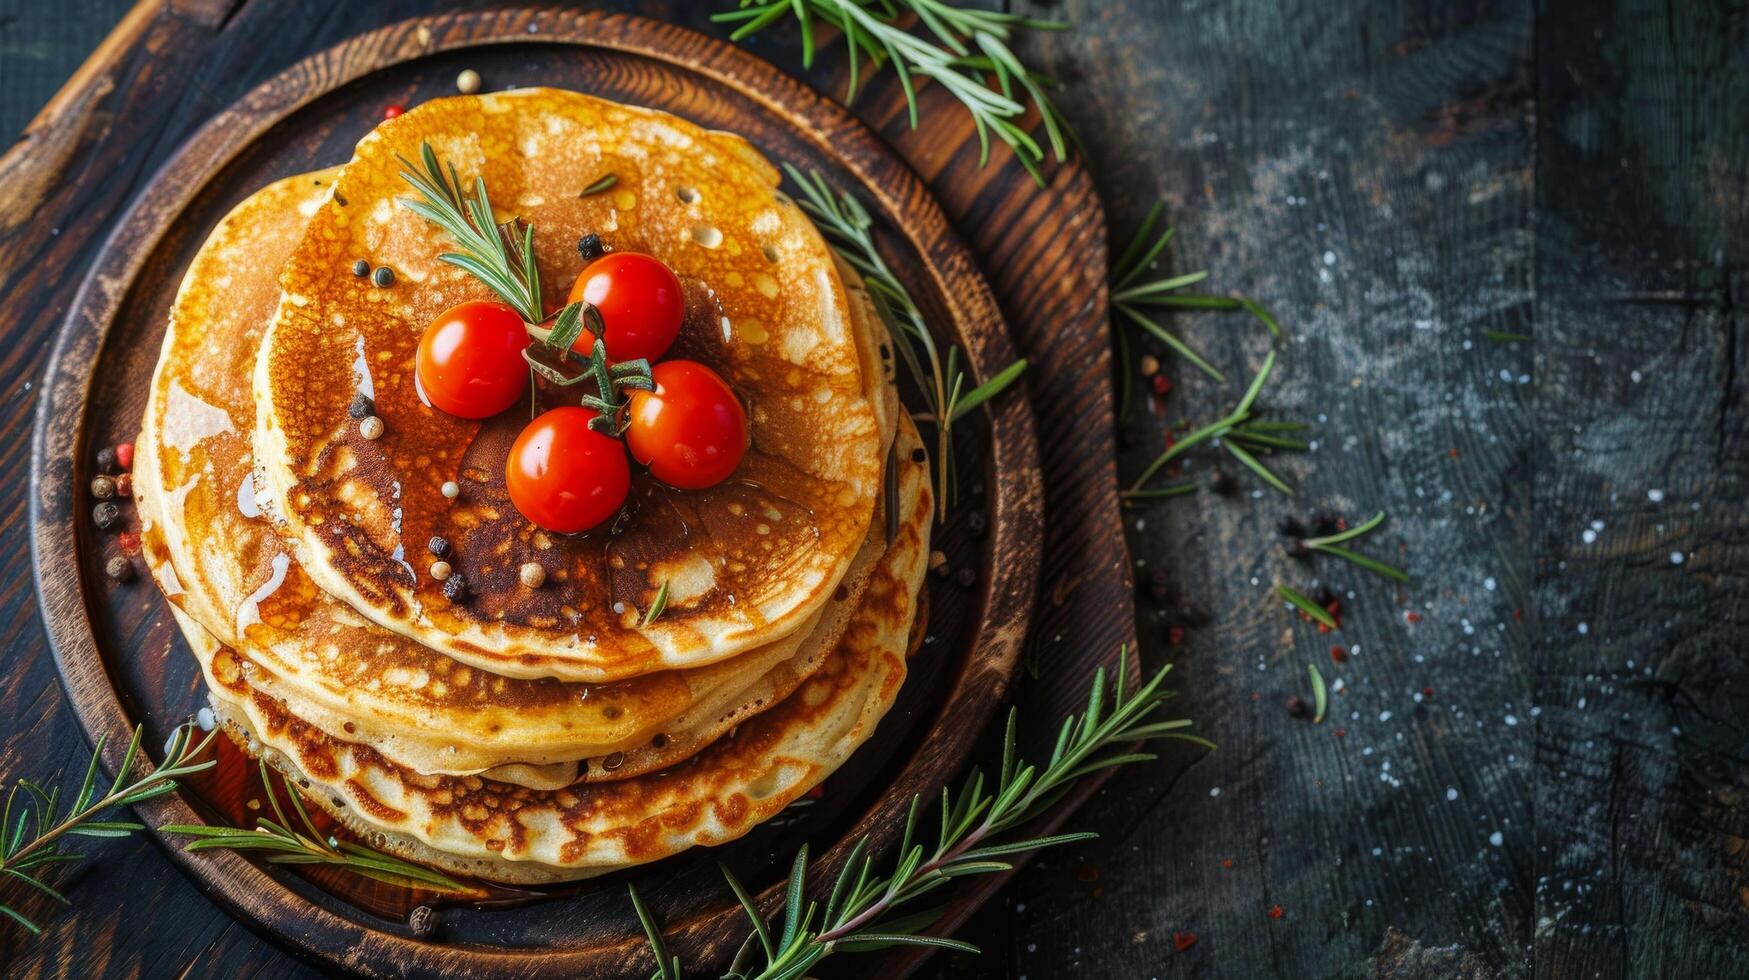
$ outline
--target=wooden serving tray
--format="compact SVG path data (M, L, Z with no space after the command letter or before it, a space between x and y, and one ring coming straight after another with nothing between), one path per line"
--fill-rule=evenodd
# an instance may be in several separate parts
M1052 680L1029 712L1049 717L1071 709L1092 671L1133 634L1128 568L1117 515L1104 313L1102 218L1085 174L1073 166L1057 168L1041 190L1013 163L937 179L938 201L899 157L846 111L741 50L674 26L623 16L557 11L511 10L420 18L371 32L301 62L262 85L197 131L142 190L97 255L59 335L40 395L32 449L31 520L39 599L64 684L87 735L109 737L105 763L113 767L134 724L143 722L154 746L204 701L199 673L149 583L115 586L101 572L115 539L92 526L87 488L96 448L133 438L173 291L204 234L233 203L274 178L343 161L386 106L450 94L460 68L477 68L492 86L551 84L665 109L707 125L741 132L771 157L818 169L836 186L853 191L883 222L889 257L946 340L962 345L981 378L1025 353L1035 360L1027 382L1033 398L1077 407L1041 419L1047 492L1027 400L1013 395L995 400L985 422L960 426L961 505L937 537L952 566L979 570L975 588L932 576L930 641L915 660L902 699L869 746L827 784L824 798L733 843L609 877L509 908L443 907L428 931L385 912L394 902L215 851L192 855L166 840L170 853L214 899L301 954L363 974L568 976L646 973L650 963L623 887L634 880L691 968L724 964L747 926L715 866L724 860L773 907L784 868L804 840L828 870L863 833L890 844L913 793L932 794L963 767L1007 688L1042 584L1039 636L1059 637L1073 623L1072 643L1039 642L1029 656ZM193 822L230 809L247 786L229 779L141 805L143 823ZM958 127L906 148L914 161L965 161L973 134ZM956 924L1000 883L992 876L958 894L944 924ZM974 238L989 284L942 209L946 206ZM988 533L970 534L969 513L983 511ZM1041 534L1054 561L1040 583Z

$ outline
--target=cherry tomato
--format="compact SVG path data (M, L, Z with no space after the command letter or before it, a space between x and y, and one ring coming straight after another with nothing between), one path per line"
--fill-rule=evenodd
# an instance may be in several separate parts
M607 358L614 362L646 358L653 362L665 353L679 332L684 312L684 298L679 280L663 262L647 254L632 252L612 252L597 259L584 268L569 292L567 303L586 300L600 312L604 326ZM573 350L588 356L596 338L586 329L573 345Z
M693 360L670 360L655 365L652 372L656 390L631 394L626 442L633 456L663 482L682 489L700 489L720 483L736 469L748 446L748 430L744 409L727 383L712 369Z
M463 418L478 419L495 415L517 402L528 388L528 367L521 354L529 341L524 322L510 306L497 302L476 301L463 303L444 312L426 328L419 345L416 366L418 383L425 399L440 410Z
M525 517L542 528L561 533L577 533L593 527L610 518L627 498L630 482L630 468L621 442L588 427L596 412L575 405L551 409L528 424L514 441L506 465L506 483L512 502Z

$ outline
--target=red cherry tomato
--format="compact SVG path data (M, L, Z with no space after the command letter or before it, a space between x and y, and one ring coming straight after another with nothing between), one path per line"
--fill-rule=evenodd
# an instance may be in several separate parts
M530 423L515 440L506 463L506 483L512 502L525 517L542 528L561 533L577 533L593 527L610 518L626 499L630 484L630 468L621 442L588 427L596 413L578 406L567 406L549 410Z
M416 369L420 390L427 401L444 412L469 419L485 418L501 412L522 398L528 383L528 367L521 354L529 341L522 319L510 306L497 302L476 301L463 303L444 312L427 327L419 343Z
M728 384L713 369L692 360L670 360L655 365L652 372L656 390L633 392L630 401L630 422L624 438L634 458L650 467L651 473L665 483L683 489L701 489L717 484L733 473L749 445L745 411Z
M679 280L663 262L647 254L632 252L613 252L592 261L577 278L568 294L568 303L586 300L600 312L604 327L607 358L614 362L646 358L653 362L665 353L679 332L684 312L684 298ZM596 338L586 329L573 345L573 350L588 356Z

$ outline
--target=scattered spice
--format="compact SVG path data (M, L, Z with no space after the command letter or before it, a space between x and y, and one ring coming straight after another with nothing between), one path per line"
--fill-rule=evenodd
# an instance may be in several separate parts
M451 544L447 539L441 536L431 536L427 543L428 551L435 556L441 558L447 558L451 551Z
M131 472L122 472L115 477L114 483L115 491L118 497L125 498L131 498L133 489Z
M1405 619L1408 624L1415 624L1422 621L1422 617L1417 613L1413 611L1406 611L1405 615Z
M100 530L109 530L119 518L120 514L119 508L112 502L104 501L95 506L92 513L94 522Z
M586 261L592 261L604 254L605 250L599 235L592 232L581 237L577 244L577 249L582 258Z
M352 267L352 271L355 277L363 278L369 275L371 270L371 266L367 260L361 258L354 261Z
M1169 393L1173 387L1171 380L1165 375L1157 373L1151 377L1151 383L1153 392L1156 396L1163 397Z
M384 424L380 418L374 415L370 415L359 421L359 433L364 439L373 441L381 437L384 432Z
M394 271L386 266L378 266L372 275L372 281L375 286L386 288L394 285L396 278Z
M1225 869L1232 869L1235 865L1235 861L1231 858L1226 858L1221 861L1221 866Z
M1311 716L1311 710L1302 698L1297 695L1287 697L1286 704L1286 709L1289 715L1296 718L1306 718Z
M929 570L934 571L943 568L947 563L948 559L944 552L937 550L933 550L930 555L928 562Z
M130 443L121 443L114 447L116 465L123 470L131 470L134 452L134 444Z
M519 569L519 579L524 586L531 589L538 589L545 583L546 573L544 567L537 562L530 561L521 565Z
M1140 370L1142 375L1146 377L1151 377L1157 374L1160 368L1160 362L1154 355L1148 354L1142 356L1139 361Z
M105 571L110 578L118 582L128 582L134 577L134 569L132 564L127 558L118 555L110 558L106 564Z
M459 497L460 489L459 484L455 481L451 480L443 483L441 487L441 493L445 498L452 499Z
M106 500L114 496L116 492L116 486L113 478L106 475L98 475L91 480L90 489L93 498L100 500Z
M434 579L440 582L444 582L451 578L453 573L452 567L447 561L437 560L432 563L429 567L429 572Z
M396 118L405 112L405 106L398 104L391 104L384 107L382 114L383 120L388 120Z
M1185 639L1186 633L1185 629L1181 626L1174 625L1168 628L1166 638L1168 645L1176 647L1182 645Z
M1422 689L1423 696L1427 699L1432 699L1434 696L1434 687L1428 686Z
M1338 728L1334 730L1334 735L1339 738L1345 738L1347 734L1346 728Z
M358 419L363 419L375 414L374 400L369 396L361 392L354 395L348 406L348 413L351 418Z
M100 473L109 473L115 470L117 463L116 451L111 447L105 447L96 452L96 466Z
M1330 655L1333 662L1340 663L1346 662L1348 658L1348 652L1341 646L1337 645L1330 648Z
M117 543L123 553L130 556L140 553L141 539L140 532L130 530L122 532L117 535Z
M455 84L458 91L463 94L474 94L481 88L482 78L476 70L470 69L465 69L458 74Z
M1194 932L1186 931L1175 931L1172 936L1175 949L1180 952L1186 951L1197 944L1198 938Z
M1271 919L1279 920L1284 917L1284 911L1281 905L1277 904L1268 909L1268 914Z

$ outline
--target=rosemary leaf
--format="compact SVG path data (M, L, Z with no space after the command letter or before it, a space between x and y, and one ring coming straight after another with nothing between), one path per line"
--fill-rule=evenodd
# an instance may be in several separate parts
M1278 594L1301 612L1315 621L1332 630L1339 629L1338 624L1331 614L1308 597L1285 585L1277 585L1276 590Z
M1342 558L1356 565L1380 575L1404 583L1410 582L1411 577L1407 572L1369 557L1339 546L1331 545L1321 545L1316 550Z
M1028 361L1023 358L1008 365L988 381L984 382L958 398L955 402L949 421L956 422L986 401L1003 391L1019 378L1028 366Z
M660 586L653 600L651 605L642 618L640 627L648 627L659 619L665 610L667 604L669 592L669 581L664 580Z
M1327 710L1328 702L1327 690L1323 676L1315 664L1308 664L1307 668L1313 689L1314 709L1313 724L1320 724L1324 719Z
M1273 488L1290 497L1294 495L1293 489L1242 447L1230 439L1224 439L1221 446L1238 461L1254 472Z
M608 173L590 184L580 193L579 197L588 197L611 188L617 184L619 178L613 173Z

